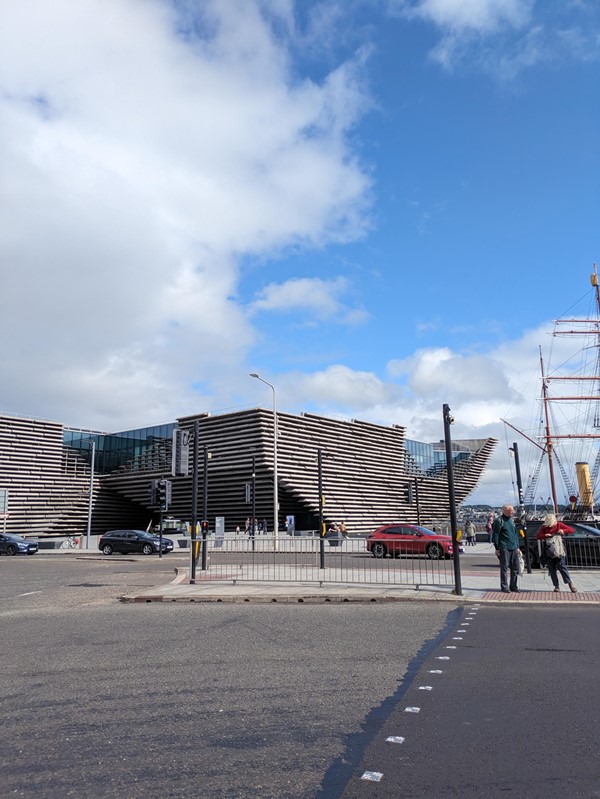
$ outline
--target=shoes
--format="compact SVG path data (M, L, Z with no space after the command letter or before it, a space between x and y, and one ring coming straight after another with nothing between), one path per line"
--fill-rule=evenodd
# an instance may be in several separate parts
M510 592L512 592L516 593L520 592L520 589L518 588L514 588L516 589L510 589Z
M559 593L560 591L560 587L556 587L552 590L556 593Z
M510 593L510 590L507 588L503 588L500 590L504 593Z
M569 585L571 592L576 593L577 591L577 590L576 586L572 583L569 584Z

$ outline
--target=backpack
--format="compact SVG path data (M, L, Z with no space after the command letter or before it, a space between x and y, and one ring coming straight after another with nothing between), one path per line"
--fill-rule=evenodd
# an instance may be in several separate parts
M554 559L562 557L565 553L564 544L560 535L555 535L544 539L544 554L547 559Z

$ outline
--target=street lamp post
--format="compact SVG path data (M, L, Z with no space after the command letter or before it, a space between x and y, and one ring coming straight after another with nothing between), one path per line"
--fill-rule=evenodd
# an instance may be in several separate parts
M278 515L279 510L278 491L278 425L276 399L276 392L275 388L272 384L261 377L256 373L250 373L250 376L269 386L272 390L273 400L274 439L273 455L274 471L274 523L273 527L274 533L274 549L278 548Z
M86 549L90 548L91 527L93 495L94 480L95 462L95 440L88 440L86 443L90 446L91 452L90 462L91 468L90 477L87 524L86 545Z

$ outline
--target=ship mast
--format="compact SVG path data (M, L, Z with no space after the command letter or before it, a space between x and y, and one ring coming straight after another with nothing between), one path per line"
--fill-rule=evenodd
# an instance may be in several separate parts
M596 319L563 319L556 322L554 336L595 334L597 352L595 374L586 376L547 376L544 371L542 352L540 346L540 361L542 385L542 400L544 409L546 450L548 458L548 467L552 499L555 513L558 507L554 469L554 463L553 442L559 439L600 439L599 433L555 435L551 432L549 407L551 402L564 401L600 401L600 322L600 282L595 262L590 281L595 290L596 310ZM596 383L596 394L588 396L558 396L548 397L548 385L551 380L565 381L570 380L588 380ZM589 469L587 464L576 464L577 468L584 467L587 471L588 494L592 491L591 483L589 479ZM559 321L563 324L567 323L576 324L575 328L565 330L558 327ZM600 420L597 408L594 414L594 428L600 427ZM580 498L585 491L580 483ZM592 497L589 504L594 503Z
M548 467L551 490L551 494L553 505L553 510L555 514L558 509L557 496L554 471L553 452L553 442L550 430L549 403L548 402L548 386L544 371L544 366L541 345L539 349L541 374L542 382L542 397L545 420L545 431L546 449L548 461Z
M542 454L547 456L550 487L554 513L558 511L558 504L555 474L555 462L559 467L567 488L571 493L570 500L573 504L577 498L572 487L568 485L568 478L555 447L559 440L600 440L600 279L595 262L590 281L595 290L596 318L562 318L555 321L553 336L591 336L595 338L596 357L593 374L557 375L546 374L541 345L539 349L539 356L542 386L541 397L544 413L544 431L539 437L546 446L539 444L505 420L501 420L542 450ZM582 432L559 433L551 431L551 404L555 402L591 402L596 405L593 426L597 432L586 433ZM587 511L593 513L593 486L597 475L600 470L600 448L597 452L592 475L590 475L588 462L577 462L576 466L580 500L582 504L587 506ZM573 395L569 392L561 392L562 396L552 395L549 390L550 384L555 381L562 382L577 381L589 382L590 388L585 395ZM536 482L542 460L533 478ZM568 330L561 325L570 325Z

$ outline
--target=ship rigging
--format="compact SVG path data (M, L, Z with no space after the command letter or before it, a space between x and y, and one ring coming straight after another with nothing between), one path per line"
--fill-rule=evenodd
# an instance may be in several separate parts
M505 420L505 424L515 430L532 444L527 484L523 497L523 503L526 508L535 508L540 486L547 478L550 494L548 501L556 513L563 507L565 519L593 520L598 503L600 462L600 284L596 263L590 278L592 289L586 296L588 303L587 312L580 315L574 314L555 320L550 357L545 359L541 345L539 349L539 364L541 384L537 431L529 436ZM559 475L564 493L560 492ZM551 365L558 360L558 366Z

